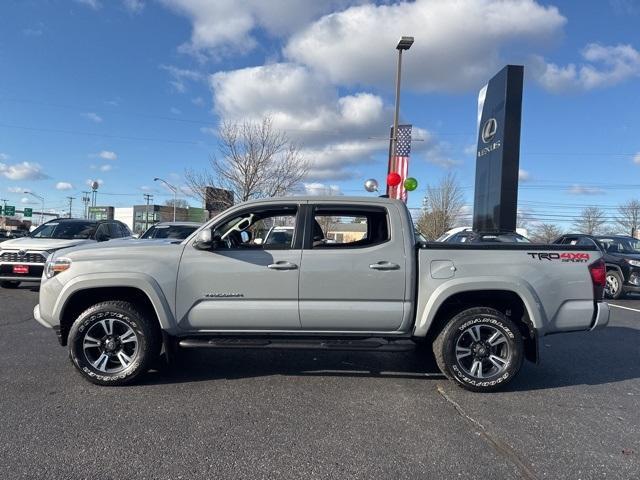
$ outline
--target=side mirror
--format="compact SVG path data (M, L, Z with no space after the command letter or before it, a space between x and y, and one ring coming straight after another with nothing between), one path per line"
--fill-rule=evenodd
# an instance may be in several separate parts
M210 250L214 247L214 243L211 229L207 228L199 232L195 239L194 244L194 248L201 250Z

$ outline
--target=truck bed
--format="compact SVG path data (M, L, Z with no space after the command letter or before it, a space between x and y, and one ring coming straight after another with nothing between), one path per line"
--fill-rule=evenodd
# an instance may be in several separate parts
M417 336L426 333L434 319L440 306L454 295L475 291L489 295L493 291L503 291L512 292L520 297L526 310L526 314L539 335L571 331L587 330L598 326L598 319L608 318L608 304L595 300L593 285L588 266L602 257L596 248L560 245L501 243L474 244L420 243L417 249L419 284L416 323L414 332Z

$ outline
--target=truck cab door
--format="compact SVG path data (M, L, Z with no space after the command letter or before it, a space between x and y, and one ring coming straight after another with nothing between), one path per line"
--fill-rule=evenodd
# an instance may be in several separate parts
M302 328L306 330L350 331L397 331L411 310L407 295L407 283L410 279L407 274L407 256L405 252L401 222L398 214L390 215L388 209L396 206L342 205L335 203L308 206L305 241L302 257L300 284L300 314Z
M213 241L210 249L201 249L191 241L185 246L177 277L176 316L180 329L189 331L244 330L296 330L300 328L298 305L298 286L301 258L301 244L299 206L294 202L279 205L255 206L240 210L236 210L224 216L211 227ZM273 234L276 229L279 235Z

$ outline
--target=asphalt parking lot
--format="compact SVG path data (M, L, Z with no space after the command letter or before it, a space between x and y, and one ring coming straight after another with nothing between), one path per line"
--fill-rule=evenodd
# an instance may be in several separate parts
M77 376L53 333L32 321L31 310L37 302L37 289L24 287L17 290L0 290L0 468L3 478L174 478L548 478L553 479L640 478L640 300L617 300L610 326L603 331L552 336L543 340L541 365L526 364L507 392L486 395L465 392L438 375L437 369L417 353L389 354L250 351L196 351L183 355L179 368L170 373L151 372L143 384L122 388L93 386Z

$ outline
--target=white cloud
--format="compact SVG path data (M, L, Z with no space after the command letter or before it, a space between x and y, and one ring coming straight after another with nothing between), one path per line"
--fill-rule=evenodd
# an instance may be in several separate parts
M372 162L375 154L387 154L389 129L393 114L390 106L385 106L381 97L370 93L358 92L340 97L336 89L323 78L309 71L306 67L288 63L279 63L212 74L210 79L213 92L215 109L221 119L229 121L260 120L266 116L271 117L275 128L286 132L291 139L302 147L302 154L313 163L309 178L322 180L350 178L357 173L353 168ZM428 155L442 154L442 146L425 130L414 127L414 138L422 138L426 141L414 143L414 153L424 152ZM215 129L202 127L201 132L215 134Z
M88 112L80 114L85 118L96 123L100 123L103 121L102 117L97 114L94 112Z
M99 169L102 172L108 172L112 170L113 166L110 164L104 164L100 166Z
M546 89L553 92L573 91L577 89L584 91L616 85L634 77L640 77L640 52L630 45L605 46L595 43L590 43L582 50L581 55L585 61L582 65L578 66L572 63L565 66L559 66L553 63L547 63L541 56L534 56L531 65L533 77Z
M0 163L0 174L11 180L38 180L48 178L48 176L42 172L42 168L38 163L24 162L11 165L3 163Z
M633 158L633 162L636 164L640 165L640 152L637 152Z
M217 136L218 133L216 128L212 127L201 127L200 130L201 133L214 136Z
M26 190L22 187L18 187L8 187L7 190L10 193L22 193Z
M9 159L11 157L7 154L3 153L0 152L0 160L5 161Z
M205 76L201 73L194 70L184 69L179 68L172 65L161 64L159 68L167 72L171 78L170 83L176 92L181 93L185 93L187 90L187 84L189 81L193 82L205 80Z
M90 154L89 157L96 158L100 158L104 160L111 161L115 161L118 157L117 153L113 151L103 150L99 152L94 154Z
M600 195L605 193L604 190L598 187L575 184L566 191L570 194L575 195Z
M201 97L196 97L191 100L191 101L193 104L200 107L204 106L205 102L203 98Z
M123 0L123 5L126 10L133 14L136 14L141 13L145 6L145 3L141 0Z
M259 27L270 35L278 37L289 34L321 15L349 5L362 2L364 0L246 0L241 2L236 0L160 0L168 7L174 11L189 18L192 24L191 40L180 47L181 51L203 59L207 56L221 57L221 56L248 52L259 44L254 35Z
M316 182L311 183L305 183L304 185L305 193L308 195L332 195L330 196L338 195L342 195L341 188L337 185L332 185Z
M100 9L102 5L101 4L99 0L75 0L76 2L77 3L88 7L94 10L96 10Z
M530 172L523 169L519 169L518 176L519 181L522 182L526 182L531 180L532 178Z
M68 182L58 182L55 187L58 190L64 191L68 190L72 190L74 188L72 184Z
M554 6L543 6L532 0L460 0L456 1L419 0L387 5L370 4L352 7L340 12L325 16L308 27L292 36L284 50L285 56L328 76L333 83L344 85L371 85L389 87L393 85L395 68L394 48L400 35L415 35L416 41L407 53L403 69L403 86L420 91L453 91L479 87L505 63L505 54L516 49L529 49L546 44L559 37L566 20Z
M20 204L27 205L36 204L38 203L36 199L31 197L22 197L20 201L22 203Z

